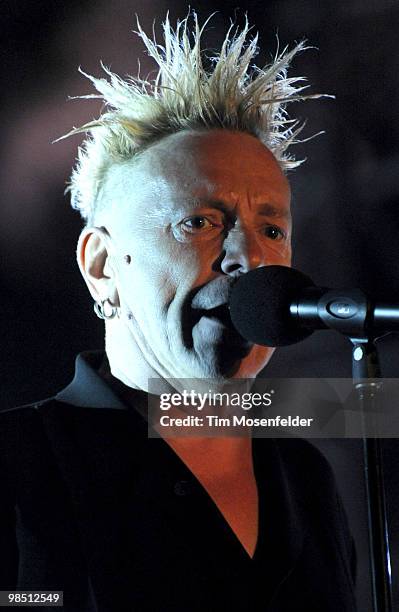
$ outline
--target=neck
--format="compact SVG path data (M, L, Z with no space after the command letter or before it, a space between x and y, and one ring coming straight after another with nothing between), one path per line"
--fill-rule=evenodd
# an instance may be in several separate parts
M136 342L132 339L127 337L129 332L120 320L106 321L105 348L112 375L123 383L128 387L148 392L148 381L152 378L159 378L159 375L154 368L150 366L144 358L143 354Z

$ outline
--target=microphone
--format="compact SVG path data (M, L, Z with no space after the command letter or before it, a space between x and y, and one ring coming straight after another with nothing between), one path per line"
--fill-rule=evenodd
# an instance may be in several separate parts
M365 341L395 331L399 331L399 304L373 303L360 289L331 289L315 286L310 278L296 269L283 266L272 265L255 269L241 276L232 288L229 300L230 315L233 325L242 336L253 343L272 347L289 345L303 340L319 329L334 329L353 339Z

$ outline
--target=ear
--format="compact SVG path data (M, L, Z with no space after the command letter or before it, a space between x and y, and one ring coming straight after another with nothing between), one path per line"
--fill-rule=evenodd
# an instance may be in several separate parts
M109 244L105 230L101 228L89 227L83 229L80 235L77 248L77 260L81 273L94 300L98 302L108 299L113 306L119 306L119 298L116 286L116 280L115 273L110 261Z

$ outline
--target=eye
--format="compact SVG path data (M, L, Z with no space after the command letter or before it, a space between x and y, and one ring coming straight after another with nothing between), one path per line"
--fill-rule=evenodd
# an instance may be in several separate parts
M285 231L280 228L280 227L274 225L270 225L266 227L265 231L265 235L269 238L276 241L284 240L287 237Z
M183 230L189 233L196 233L207 230L215 226L206 216L196 215L198 216L194 216L184 219L180 224Z

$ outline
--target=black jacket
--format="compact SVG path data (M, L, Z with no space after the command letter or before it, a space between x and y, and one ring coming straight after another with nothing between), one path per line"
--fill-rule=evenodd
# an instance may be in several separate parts
M215 505L190 471L162 439L147 439L147 423L136 410L127 407L96 372L99 356L86 357L78 356L74 381L55 398L33 405L5 411L0 414L1 436L0 458L2 495L0 525L1 549L0 589L41 590L64 590L64 612L104 612L262 610L270 612L354 612L356 608L353 583L354 567L353 543L331 469L324 457L309 443L298 439L254 439L253 450L255 473L259 489L260 521L258 545L253 560L249 557Z

